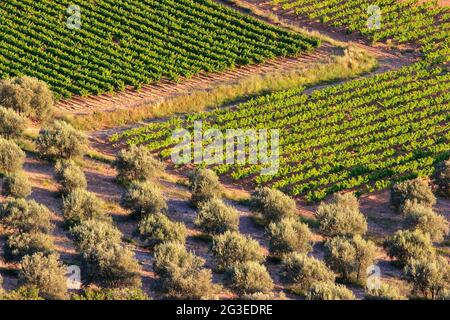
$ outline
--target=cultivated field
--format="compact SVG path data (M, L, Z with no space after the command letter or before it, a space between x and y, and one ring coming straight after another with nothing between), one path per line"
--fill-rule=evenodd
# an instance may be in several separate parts
M0 7L0 135L0 300L144 300L149 299L344 300L369 299L392 300L416 299L447 300L450 296L450 82L449 61L450 11L445 1L347 0L239 0L79 1L75 8L70 1L5 0Z

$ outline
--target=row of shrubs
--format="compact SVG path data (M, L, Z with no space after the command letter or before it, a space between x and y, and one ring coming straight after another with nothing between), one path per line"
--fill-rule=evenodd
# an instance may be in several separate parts
M413 294L433 299L448 299L450 295L450 266L447 260L439 255L434 247L432 242L440 242L447 238L449 233L449 227L445 217L439 215L433 210L436 200L429 179L418 178L395 184L391 191L391 202L397 211L403 215L403 225L405 230L400 230L384 242L384 247L389 256L396 259L395 263L404 269L404 273L408 280L413 286ZM447 168L447 176L444 170L439 173L440 178L438 192L442 192L442 184L448 186L450 179ZM450 162L446 160L445 165L449 168Z

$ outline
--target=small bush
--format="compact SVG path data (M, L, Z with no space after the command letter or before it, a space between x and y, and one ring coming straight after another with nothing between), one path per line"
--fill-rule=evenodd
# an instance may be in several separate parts
M318 208L315 214L319 222L320 229L323 234L327 236L345 236L364 235L367 230L367 223L365 217L359 210L359 205L355 196L348 193L343 195L335 194L329 203L321 203Z
M0 81L0 104L7 108L11 108L36 120L46 120L52 117L54 101L53 95L46 83L37 79L29 77L21 77L8 79Z
M263 218L266 223L274 222L282 220L284 218L293 218L297 216L297 209L295 201L291 198L283 193L281 191L265 187L263 188L259 188L252 194L251 201L251 207L256 211L262 214Z
M39 289L35 286L29 285L25 285L20 287L16 289L3 294L3 297L0 293L0 300L22 301L33 301L44 300L43 298L39 296Z
M105 209L105 203L94 194L86 190L81 189L77 189L64 198L63 196L63 205L64 219L68 225L74 225L79 223L84 220L91 219L110 221L111 217L106 214Z
M128 150L122 149L118 154L114 164L118 171L117 180L122 183L127 184L133 181L144 181L148 179L156 177L159 174L165 169L165 165L160 161L154 157L150 150L144 146L137 146L133 145Z
M450 158L439 165L436 171L436 183L438 187L438 190L439 194L445 197L450 198Z
M87 183L85 175L82 169L72 160L58 160L55 166L55 171L58 182L61 184L60 192L64 195L68 195L78 189L87 189Z
M25 160L25 154L17 144L12 141L6 140L0 137L0 173L13 173L21 170Z
M311 251L313 242L312 237L312 233L307 225L293 218L286 218L278 222L274 222L269 225L267 231L268 231L270 246L270 251L275 255L280 256L283 254L296 251L302 253L307 253Z
M87 139L85 135L71 126L71 125L63 121L55 121L52 125L42 128L36 141L36 145L37 149L41 155L49 158L64 159L68 159L82 157L87 149Z
M122 198L121 203L125 208L132 210L134 215L142 216L159 213L163 211L168 209L166 201L161 191L157 185L153 182L149 181L145 181L141 182L136 181L132 182L127 191L123 194Z
M379 288L372 288L367 291L365 295L365 299L368 300L405 300L406 298L399 293L398 289L387 284L383 283L382 283Z
M306 295L307 300L354 300L356 299L353 293L348 289L345 286L331 282L320 282L312 285L312 287L308 290L307 297Z
M134 253L126 247L121 244L121 232L110 223L92 219L82 221L79 225L72 228L72 233L76 239L78 248L82 255L86 266L85 269L88 276L99 281L105 285L114 287L127 286L136 287L141 285L140 278L140 269L138 263L134 257Z
M226 204L221 200L217 198L213 198L204 202L199 205L199 213L195 222L203 231L209 234L219 234L229 230L230 231L238 231L239 223L239 212L234 208Z
M196 207L198 207L200 203L210 200L215 197L220 198L221 196L221 186L218 178L215 172L211 170L202 168L194 171L190 173L189 178L189 187L192 193L191 199L191 203Z
M159 244L163 242L169 241L178 242L184 245L187 235L187 228L183 223L179 222L173 222L166 216L162 214L156 214L154 215L149 215L145 217L140 221L139 226L139 230L140 234L145 241L152 247Z
M21 263L20 281L28 285L36 286L39 290L39 295L46 299L58 300L67 299L66 269L59 260L58 256L55 254L45 256L41 253L37 253L31 256L25 256Z
M29 233L15 233L8 237L7 244L8 250L11 257L15 259L20 259L26 255L32 255L36 253L40 252L46 255L53 253L55 251L55 247L54 242L52 236L45 234L41 232L33 232Z
M412 230L417 229L421 231L430 235L432 241L437 242L443 241L445 237L449 232L449 227L446 219L442 216L435 213L431 207L418 203L415 199L414 201L406 200L402 208L403 213L404 217L404 228Z
M40 231L46 233L53 231L53 225L51 221L51 212L43 205L39 204L33 200L15 199L3 204L1 208L2 223L7 227L24 232Z
M73 300L94 301L94 300L101 301L127 301L125 300L137 301L152 300L142 289L138 288L122 288L102 289L86 288L81 295L73 295L72 298Z
M376 247L373 242L362 239L361 236L357 235L350 239L339 237L332 238L325 243L325 262L332 270L340 274L344 280L353 282L364 283L367 277L367 268L372 265L376 254Z
M155 254L154 269L160 278L163 290L170 297L180 299L207 299L213 297L218 288L212 284L212 274L210 270L203 268L205 260L191 253L186 251L185 247L181 243L175 242L166 242L156 247Z
M438 256L433 259L411 259L406 266L405 271L409 281L413 286L413 292L422 294L426 298L430 298L434 300L439 298L450 289L450 266L447 260L444 257Z
M410 259L417 259L415 260L426 259L435 256L435 249L433 248L431 239L429 235L424 233L420 230L408 231L399 230L390 238L385 241L383 245L388 254L392 258L396 258L399 264L403 266L407 264Z
M6 139L13 139L22 137L25 129L27 125L27 120L25 117L13 110L2 107L0 107L0 136Z
M428 180L418 178L416 179L402 182L394 185L391 191L390 197L390 201L397 211L399 210L406 200L415 200L419 203L428 206L432 207L436 203L436 199L432 191Z
M274 288L274 284L265 266L257 262L253 261L246 261L248 262L241 263L234 266L231 273L231 279L232 285L236 291L242 294L267 293L271 292Z
M248 261L253 261L261 263L266 259L263 251L258 242L245 235L242 235L237 232L228 231L220 235L216 235L213 239L213 245L212 250L217 262L218 269L222 271L233 268L236 264Z
M3 182L2 188L2 192L4 196L9 196L17 198L25 198L31 194L32 190L31 183L30 185L29 179L23 171L18 171L14 173L7 174Z
M315 283L320 282L335 282L335 275L323 262L312 257L308 257L307 255L298 253L291 253L283 257L281 276L284 282L289 285L295 292L303 294Z

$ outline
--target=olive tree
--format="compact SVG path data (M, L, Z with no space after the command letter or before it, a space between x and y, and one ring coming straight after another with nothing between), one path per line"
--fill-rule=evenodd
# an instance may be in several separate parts
M236 209L231 206L227 205L221 200L217 198L213 198L204 202L199 205L199 212L195 221L195 224L198 226L205 232L213 235L222 233L226 231L238 231L239 223L239 213Z
M408 280L413 286L413 291L416 293L421 293L425 298L438 299L444 292L448 292L450 289L450 266L448 262L444 257L437 256L433 259L426 259L422 258L410 260L405 268L405 272L408 278Z
M77 224L84 220L89 219L96 219L101 220L110 221L111 217L106 214L105 209L106 206L104 202L93 193L83 189L75 189L75 190L63 198L63 212L64 218L66 222L69 226Z
M154 215L149 215L143 218L139 223L139 232L142 238L152 247L161 243L168 241L178 242L184 245L187 235L187 228L183 223L179 222L173 222L166 216L159 213Z
M405 300L406 298L402 295L400 293L398 289L385 283L381 283L380 287L376 287L368 289L365 295L365 299L368 300Z
M312 250L313 238L312 233L307 225L293 218L285 218L280 221L270 223L267 229L270 251L275 255L280 256L287 253L292 252L308 253Z
M215 197L220 198L222 193L222 188L220 184L219 179L215 172L211 170L203 168L199 168L189 173L189 188L192 193L191 200L192 204L197 207L203 202L211 199Z
M436 178L436 183L438 187L438 190L441 195L445 197L450 198L450 158L442 163L438 167L435 174Z
M183 244L176 242L166 242L157 246L155 250L154 270L159 276L163 290L169 297L180 299L208 299L214 296L218 289L212 282L212 274L210 270L204 268L205 260L187 251Z
M364 216L360 211L358 202L356 198L353 194L348 193L343 195L335 194L329 202L322 202L319 206L315 214L315 215L318 220L321 233L327 236L345 236L364 235L367 230L367 222Z
M70 159L83 156L88 147L87 137L81 132L72 127L69 123L62 121L55 121L54 123L41 129L40 133L36 141L36 146L39 153L45 157L59 159Z
M157 184L151 181L135 181L131 183L128 189L123 195L121 200L121 204L126 208L132 210L134 214L138 216L142 216L159 213L168 209L166 201L160 189Z
M383 245L388 255L392 258L396 258L398 263L404 267L410 259L429 259L435 255L435 251L430 236L419 230L410 231L399 230L391 237L386 240Z
M26 256L22 259L20 275L20 281L25 284L35 286L39 289L39 295L46 299L60 300L68 298L68 295L66 281L66 267L59 261L59 257L55 254L47 255L41 253L37 253L31 256Z
M87 189L87 183L85 175L82 169L72 160L62 160L58 160L55 166L55 171L58 182L61 184L60 191L63 195L67 195L72 192L78 189Z
M133 145L128 149L122 149L118 154L114 163L114 165L118 171L117 180L122 183L127 184L135 180L142 181L155 177L164 170L165 166L162 162L155 158L149 149L144 146L137 146Z
M332 283L334 282L319 282L312 285L312 286L308 291L306 297L307 300L355 300L356 298L352 292L343 285Z
M49 119L53 113L54 99L53 94L48 87L46 83L35 78L25 76L25 77L10 78L0 81L0 105L14 110L36 120L44 121Z
M9 196L17 198L25 198L30 195L32 191L32 187L30 183L29 179L23 171L16 171L18 172L11 173L6 175L2 185L2 192L4 196Z
M398 212L406 200L415 200L419 203L428 206L432 206L436 203L436 199L433 193L428 180L426 179L419 178L415 179L402 182L395 184L391 190L390 199L391 203Z
M294 252L284 256L282 262L282 268L281 275L283 282L289 285L291 289L297 293L306 294L306 291L314 284L318 282L335 282L335 275L322 261L304 254Z
M279 221L285 218L293 218L297 216L297 209L295 200L278 190L268 188L264 187L265 188L257 188L255 192L252 195L251 200L251 206L255 211L260 213L265 221L267 223Z
M33 200L15 199L2 204L1 209L2 222L4 226L24 232L40 231L46 233L50 232L54 229L51 220L52 215L46 206L40 204Z
M27 125L27 119L22 115L18 113L12 109L5 108L0 106L0 136L6 139L13 139L22 137L25 129Z
M444 240L445 236L447 236L449 232L449 228L448 223L444 216L439 215L430 207L426 205L419 203L415 200L414 201L406 200L402 208L403 213L404 217L404 228L412 230L417 229L421 231L430 235L432 241L437 242Z
M212 250L216 260L218 269L223 271L228 270L234 267L234 265L248 261L255 261L260 263L265 260L265 255L262 248L257 241L249 237L236 232L226 231L225 233L214 236Z
M247 261L242 263L236 264L233 268L231 272L231 282L234 289L241 294L268 293L272 291L274 287L274 284L265 266L257 262L253 261Z
M361 236L357 235L351 239L340 237L333 238L327 241L325 245L325 262L331 269L341 275L344 280L361 283L365 282L367 275L367 268L373 264L376 254L376 247L373 242L364 240Z
M25 154L22 150L17 144L12 141L0 138L0 173L6 174L7 173L13 173L21 170L25 160Z

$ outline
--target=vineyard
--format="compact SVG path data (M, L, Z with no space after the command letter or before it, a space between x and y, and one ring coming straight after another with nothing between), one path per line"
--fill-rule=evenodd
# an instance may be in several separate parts
M387 19L382 38L371 38L375 41L387 38L402 41L418 40L423 56L420 62L394 71L316 91L309 95L303 94L303 88L280 92L256 98L229 109L218 109L205 113L176 118L123 132L112 137L112 141L126 140L128 144L145 144L163 157L168 157L173 146L172 131L177 128L192 129L194 121L203 120L203 130L212 128L224 131L228 129L280 129L280 170L272 176L260 176L261 165L235 165L225 164L213 166L217 173L230 176L233 180L273 186L296 196L301 196L310 201L320 200L338 191L351 189L367 192L385 188L397 181L431 174L434 170L434 165L450 156L450 94L450 75L448 71L449 49L449 11L445 8L430 7L430 3L411 7L411 1L399 4L393 1L381 1L387 11L392 13L386 17L394 23L397 11L402 9L402 19L408 19L414 27L406 28L404 24L398 24L400 29L392 28ZM368 1L346 1L346 9L331 5L334 1L296 1L283 4L284 9L296 8L296 12L314 12L317 16L334 17L323 22L335 22L366 35L361 21L365 14L352 14L344 20L345 13L354 12L355 7L366 7ZM340 18L332 16L333 12L334 7Z
M231 69L236 66L262 62L278 56L293 56L312 50L319 45L319 41L271 26L207 0L154 1L150 0L142 1L78 1L74 8L71 1L60 0L54 1L6 0L1 5L0 78L23 75L32 76L47 82L57 96L67 98L75 94L84 96L124 90L128 85L138 88L145 84L155 83L162 79L177 81L182 78L188 78L201 72L212 72Z

